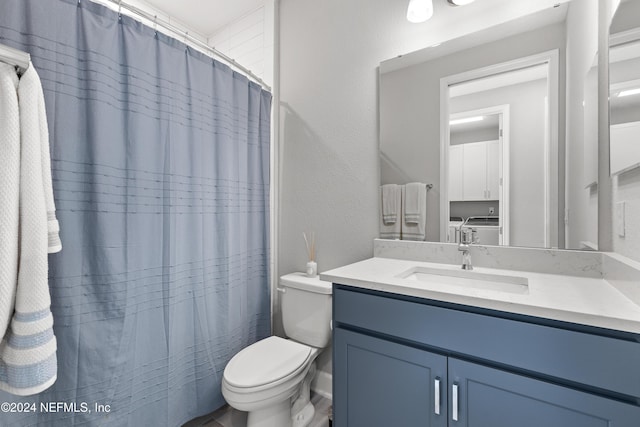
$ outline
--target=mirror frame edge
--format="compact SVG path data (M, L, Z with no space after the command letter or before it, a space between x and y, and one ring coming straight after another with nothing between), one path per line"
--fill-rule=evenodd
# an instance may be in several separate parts
M598 28L598 185L597 189L598 199L598 252L613 252L613 209L612 180L610 174L610 140L609 83L609 34L614 0L608 0L599 2L598 19L599 23Z

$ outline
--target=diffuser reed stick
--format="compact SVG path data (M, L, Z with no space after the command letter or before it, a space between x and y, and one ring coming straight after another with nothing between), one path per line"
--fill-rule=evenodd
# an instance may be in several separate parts
M306 232L303 232L303 235L305 242L308 258L309 261L314 261L315 259L315 232L311 232L311 236L309 241L309 239Z
M313 277L317 276L317 263L315 262L316 252L315 245L316 247L315 233L311 232L309 237L306 232L303 232L308 258L308 261L306 265L306 275L309 277Z

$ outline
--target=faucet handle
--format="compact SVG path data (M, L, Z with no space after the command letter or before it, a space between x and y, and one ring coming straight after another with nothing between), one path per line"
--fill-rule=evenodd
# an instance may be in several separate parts
M479 241L477 235L477 230L472 228L467 227L462 229L461 230L460 242L463 244L471 244L476 243Z
M460 241L463 244L468 244L472 243L473 237L473 230L470 228L461 228L461 232Z

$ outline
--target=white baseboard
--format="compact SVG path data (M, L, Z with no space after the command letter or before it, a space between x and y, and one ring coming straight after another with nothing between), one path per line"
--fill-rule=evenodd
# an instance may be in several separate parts
M332 374L327 372L319 371L316 375L314 379L311 384L311 390L316 393L328 399L332 400Z

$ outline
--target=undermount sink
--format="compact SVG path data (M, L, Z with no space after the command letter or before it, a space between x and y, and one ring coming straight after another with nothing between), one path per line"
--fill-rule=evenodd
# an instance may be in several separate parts
M413 267L398 275L397 277L404 279L436 284L448 286L448 285L490 290L521 294L528 293L528 279L524 277L513 276L489 273L483 273L465 270L454 270L424 267Z

